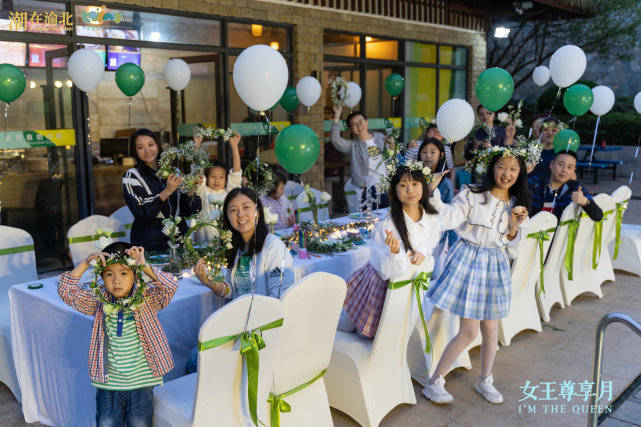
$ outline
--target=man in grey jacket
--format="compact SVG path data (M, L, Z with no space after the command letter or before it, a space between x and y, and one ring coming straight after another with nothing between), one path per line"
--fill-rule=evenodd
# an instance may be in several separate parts
M351 157L350 172L352 183L362 191L361 203L365 203L368 188L373 201L372 210L389 206L387 194L380 194L380 206L377 202L376 186L385 172L385 166L383 161L382 152L386 147L394 149L394 139L378 132L369 132L367 117L362 113L357 111L350 113L346 119L347 125L352 134L352 139L343 139L340 134L341 130L340 119L342 108L337 106L333 106L334 115L331 130L331 142L336 149L344 153L349 153Z

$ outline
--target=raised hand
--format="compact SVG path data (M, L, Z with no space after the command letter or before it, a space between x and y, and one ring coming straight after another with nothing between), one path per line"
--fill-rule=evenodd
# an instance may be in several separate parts
M201 146L203 141L203 136L194 136L193 139L194 145L196 150L200 149Z
M334 114L333 118L335 122L337 122L341 119L340 118L342 111L342 107L340 106L333 105L332 108Z
M229 145L230 145L232 149L236 149L238 147L241 137L239 133L235 131L234 130L234 134L229 140Z
M526 208L522 206L517 206L512 209L510 220L510 225L511 235L528 217L528 212Z
M443 178L449 171L449 169L444 170L444 171L436 173L433 174L433 181L428 184L428 189L429 187L430 192L433 192L438 186L441 182Z
M588 202L589 200L585 196L582 191L582 186L579 186L579 188L571 194L571 200L576 204L581 206L585 206Z
M386 235L385 244L390 248L390 252L393 254L398 254L400 249L400 242L398 238L396 238L394 234L388 230L385 230Z
M125 251L125 252L129 257L133 258L137 265L142 266L146 265L146 261L144 253L144 248L140 246L133 246Z
M89 266L92 260L98 258L100 259L103 266L107 265L106 264L106 260L110 255L107 253L101 252L97 252L99 253L93 253L88 256L82 263L86 265L87 266Z
M166 183L166 189L169 193L170 195L174 193L178 188L182 182L182 177L181 177L173 173L168 176Z

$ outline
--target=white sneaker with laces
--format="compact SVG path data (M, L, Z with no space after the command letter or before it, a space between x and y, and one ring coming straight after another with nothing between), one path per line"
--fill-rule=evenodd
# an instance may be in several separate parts
M435 403L441 404L453 402L453 397L448 393L444 387L445 381L443 377L438 377L432 384L428 383L422 390L423 395L428 399Z
M499 391L494 387L493 382L493 375L490 375L484 379L479 376L478 380L474 384L474 389L486 399L489 403L499 404L503 402L503 397Z

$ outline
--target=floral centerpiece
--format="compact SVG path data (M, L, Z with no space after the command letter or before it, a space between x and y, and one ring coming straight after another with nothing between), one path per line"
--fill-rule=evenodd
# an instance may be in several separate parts
M143 304L147 287L142 277L142 267L137 264L134 259L121 252L118 252L105 259L105 265L103 265L100 258L95 258L89 263L93 268L93 276L90 287L94 294L102 304L102 309L105 314L109 314L126 309L136 310ZM106 267L116 263L126 265L134 271L134 279L137 286L134 295L124 298L116 299L105 293L104 287L98 281Z
M168 270L175 273L180 272L180 262L178 258L178 251L180 240L179 229L178 224L183 220L179 215L174 217L166 218L162 221L163 228L162 232L169 238L168 243L170 251L170 264Z
M100 229L99 227L94 235L97 239L95 246L101 251L112 243L114 242L112 236L114 231L110 228Z
M265 206L263 210L264 212L264 216L266 224L270 227L271 232L273 232L273 229L277 222L278 222L279 216L278 214L271 211L269 207Z
M303 187L303 191L297 198L297 203L307 203L312 214L314 223L317 227L319 226L318 213L319 209L323 207L322 205L327 203L332 197L328 193L323 191L320 198L320 203L316 200L316 196L311 188L308 184Z
M189 141L176 147L172 147L162 153L158 161L159 168L156 174L159 178L167 179L170 174L173 173L183 178L181 185L182 190L187 192L192 191L197 185L207 163L207 154L200 150L196 149L194 141Z

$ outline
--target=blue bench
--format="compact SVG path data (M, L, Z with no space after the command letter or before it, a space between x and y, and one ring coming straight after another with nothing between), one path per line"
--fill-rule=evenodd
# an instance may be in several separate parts
M593 173L593 183L597 185L598 179L598 171L605 169L612 169L612 180L616 180L616 170L617 166L621 165L625 162L614 160L604 160L602 161L595 161L590 164L589 162L577 162L577 168L579 172L581 178L583 179L584 173L591 170Z

